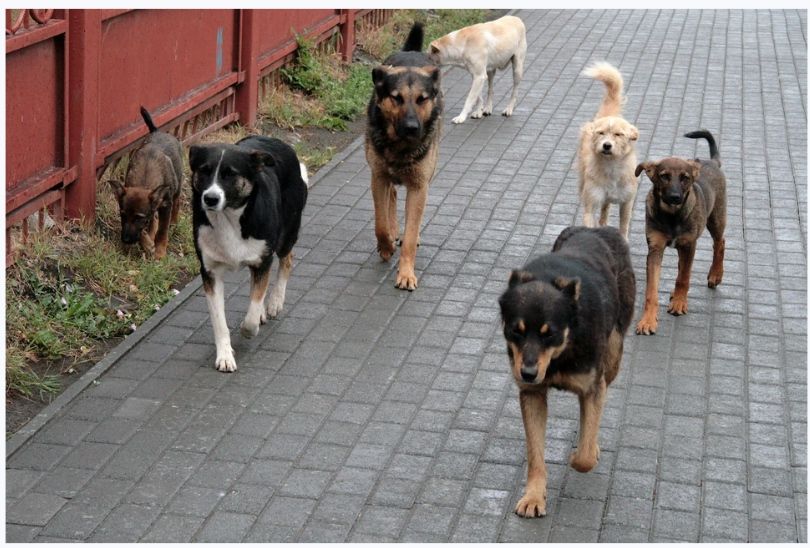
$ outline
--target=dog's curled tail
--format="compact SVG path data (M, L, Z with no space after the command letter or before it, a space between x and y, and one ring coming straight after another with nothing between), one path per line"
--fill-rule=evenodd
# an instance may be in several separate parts
M707 140L709 147L711 159L717 161L718 165L721 162L718 147L712 134L707 130L702 129L695 131L686 133L684 136L688 138L695 139L703 138Z
M606 87L606 93L595 118L607 116L620 116L624 99L622 96L623 86L623 79L621 73L613 66L606 62L597 62L587 68L583 72L584 75L603 82Z
M144 108L146 107L140 106L140 112L142 117L150 132L151 133L156 132L157 128L154 123L149 112Z
M424 28L422 22L414 22L414 23L403 46L402 51L413 51L418 52L422 51L424 36Z
M301 177L302 179L305 183L308 189L310 185L307 168L306 167L304 163L300 162L299 162Z

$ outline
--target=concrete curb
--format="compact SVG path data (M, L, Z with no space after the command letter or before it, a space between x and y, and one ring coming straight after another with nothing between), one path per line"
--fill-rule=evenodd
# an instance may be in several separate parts
M28 422L6 440L6 459L18 451L32 436L40 430L53 418L59 415L66 406L137 344L152 332L166 318L187 300L196 293L201 286L201 279L198 275L186 285L177 296L172 299L120 343ZM363 144L365 136L361 135L337 154L313 176L310 182L310 188L316 184Z

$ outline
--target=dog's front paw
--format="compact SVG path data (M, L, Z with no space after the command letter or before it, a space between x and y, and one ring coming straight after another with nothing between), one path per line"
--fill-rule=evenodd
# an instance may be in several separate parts
M713 289L717 287L721 283L723 275L722 269L719 273L710 270L707 280L708 280L708 287Z
M672 296L668 307L667 312L673 315L678 316L687 314L688 310L688 305L686 297L676 296Z
M395 286L400 289L411 291L415 290L417 286L417 278L413 270L408 269L408 270L401 269L397 274Z
M247 339L253 338L257 335L259 331L259 327L260 323L253 323L246 320L243 320L240 326L240 331L242 336Z
M485 107L482 112L483 116L489 116L492 114L493 110L493 109L492 105L488 105L490 106Z
M527 492L518 502L515 508L515 512L518 516L526 518L543 517L546 515L546 499L545 495L534 492Z
M502 113L503 116L508 117L512 116L513 112L513 108L511 107L507 107Z
M465 122L466 118L466 116L462 115L458 115L452 119L452 123L455 124L460 124Z
M231 372L236 371L237 367L233 354L232 349L217 356L215 363L215 369L221 372Z
M280 296L273 292L270 297L267 307L267 312L270 318L276 318L282 312L284 304L284 296Z
M569 461L570 466L577 471L583 473L588 472L598 465L599 451L598 446L596 450L590 454L586 454L578 450L576 451L570 456Z
M479 119L483 117L484 113L483 114L483 109L480 109L475 111L469 116L474 119Z
M636 327L636 333L642 335L655 335L657 328L657 318L654 314L648 315L646 313L638 323Z
M377 249L381 258L384 262L388 262L391 258L395 252L395 248L394 243L390 240L386 241L382 241L378 240L378 244Z

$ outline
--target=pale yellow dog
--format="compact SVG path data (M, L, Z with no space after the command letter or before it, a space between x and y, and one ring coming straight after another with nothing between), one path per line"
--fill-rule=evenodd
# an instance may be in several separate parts
M432 62L439 65L447 65L463 67L470 72L473 78L472 85L461 113L451 120L456 124L463 123L467 117L477 118L490 115L493 109L493 83L496 70L503 70L511 62L512 66L513 86L511 97L503 115L512 116L517 100L517 88L522 78L527 47L525 26L520 18L512 16L505 16L493 21L472 25L450 33L430 43L429 56ZM484 83L488 81L488 93L485 105L481 99Z

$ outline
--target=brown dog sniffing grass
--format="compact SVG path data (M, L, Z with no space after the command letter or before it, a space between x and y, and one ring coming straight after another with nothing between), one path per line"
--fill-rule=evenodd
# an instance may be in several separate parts
M128 245L140 243L144 252L156 259L160 259L166 255L170 224L177 221L180 203L179 199L183 177L182 147L178 139L167 133L158 131L146 109L141 107L140 112L150 132L143 144L133 152L126 173L125 182L109 180L119 204L121 217L121 239L123 244Z
M656 333L658 321L658 286L664 249L668 246L676 248L679 256L678 273L667 311L674 316L686 314L688 310L687 296L697 240L706 227L713 239L713 259L708 275L708 287L714 288L722 282L725 244L724 233L726 222L726 184L716 143L711 133L705 129L684 134L688 138L702 138L707 140L710 150L710 160L692 160L674 157L639 164L636 169L637 177L643 170L654 184L646 199L645 233L648 244L646 294L643 315L636 328L637 334L650 335Z

